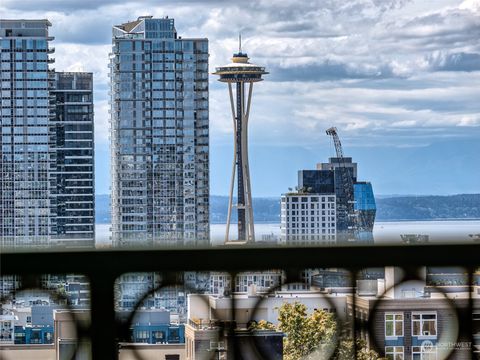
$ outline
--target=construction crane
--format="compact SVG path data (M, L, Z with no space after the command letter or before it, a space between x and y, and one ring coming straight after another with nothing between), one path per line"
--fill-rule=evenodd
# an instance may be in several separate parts
M326 130L326 134L332 137L339 165L335 170L339 170L340 180L341 181L340 186L341 192L337 193L337 234L342 233L347 236L347 240L352 240L351 236L354 240L358 238L358 233L357 218L354 207L354 191L352 175L353 175L345 164L345 160L341 143L337 131L336 127L332 127ZM335 181L338 179L335 176Z

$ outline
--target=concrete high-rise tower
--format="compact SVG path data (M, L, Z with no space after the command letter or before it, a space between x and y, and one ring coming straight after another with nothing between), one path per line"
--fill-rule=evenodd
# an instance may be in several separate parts
M255 240L251 189L248 156L248 124L253 87L253 83L262 81L262 75L267 74L264 67L259 66L249 63L247 54L241 52L241 38L239 38L239 52L233 55L232 63L223 66L217 67L214 74L220 76L219 81L227 83L228 85L234 130L234 155L230 188L225 242L229 241L229 233L233 202L233 196L235 177L237 173L237 188L238 238L239 241L253 242ZM234 94L233 85L235 85L235 96ZM246 91L248 87L248 96L246 96Z

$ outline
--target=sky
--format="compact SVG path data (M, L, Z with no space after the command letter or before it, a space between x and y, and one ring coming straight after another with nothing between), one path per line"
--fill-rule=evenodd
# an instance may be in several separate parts
M96 164L96 190L98 194L108 194L110 185L109 165L110 161L108 98L108 54L111 49L111 27L144 15L174 18L178 34L183 37L205 37L209 39L210 69L230 62L230 57L238 48L238 32L242 34L244 52L248 53L251 62L265 66L269 72L264 81L255 85L249 125L249 149L253 196L277 196L296 186L298 169L314 169L316 163L326 161L335 154L332 142L324 131L331 126L337 127L346 154L359 163L359 179L371 181L376 194L442 195L480 192L480 29L480 0L311 0L307 1L287 0L218 1L214 0L139 1L85 0L1 0L0 18L47 18L53 23L50 32L55 38L55 70L60 71L88 71L94 73ZM233 132L226 86L210 76L210 169L211 195L227 195L233 148Z

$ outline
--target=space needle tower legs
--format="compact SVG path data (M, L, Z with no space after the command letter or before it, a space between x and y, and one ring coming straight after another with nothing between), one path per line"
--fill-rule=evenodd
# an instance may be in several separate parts
M233 207L237 207L238 221L238 240L249 243L255 241L251 188L248 155L248 126L254 82L262 81L262 75L267 74L264 67L257 66L248 62L248 58L247 54L241 53L241 46L238 54L234 54L231 64L217 68L215 74L220 76L219 81L228 83L230 101L232 116L234 133L234 153L232 169L232 176L230 184L229 199L225 240L226 243L230 241L230 227ZM237 204L233 204L233 199L235 180L235 175L237 180ZM246 90L248 90L248 95L246 98ZM232 86L235 84L235 92Z
M238 239L245 240L248 242L255 240L250 178L248 156L248 122L253 86L253 82L243 83L245 82L236 82L236 95L234 98L232 84L228 83L231 106L234 131L234 156L232 170L232 176L230 186L229 203L225 241L229 241L229 232L231 221L231 216L233 205L233 195L235 179L235 175L237 175L237 197L238 225ZM248 88L248 97L245 104L245 84Z

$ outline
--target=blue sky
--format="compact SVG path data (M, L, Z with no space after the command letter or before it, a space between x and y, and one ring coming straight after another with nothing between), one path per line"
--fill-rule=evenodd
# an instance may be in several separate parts
M372 181L376 194L447 194L480 192L480 47L480 0L456 1L452 0L418 1L396 0L321 0L300 2L291 0L219 1L117 1L3 0L0 4L0 13L3 18L48 18L52 23L57 71L90 71L94 73L96 140L97 193L109 193L108 90L108 56L111 46L111 26L144 15L174 17L178 34L184 37L208 37L210 42L210 70L227 62L237 47L238 31L242 32L244 49L255 63L266 66L270 74L255 88L250 125L250 151L252 174L252 189L254 196L277 196L295 185L297 169L309 168L333 155L331 142L324 130L332 125L338 128L346 153L358 161L360 179ZM226 88L212 76L210 80L211 194L227 194L232 155L232 132Z

